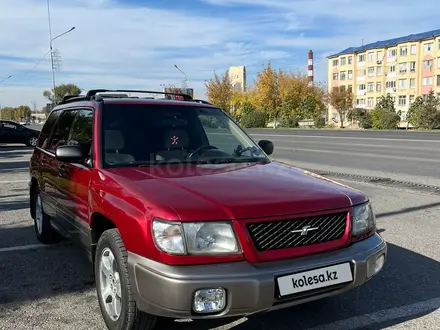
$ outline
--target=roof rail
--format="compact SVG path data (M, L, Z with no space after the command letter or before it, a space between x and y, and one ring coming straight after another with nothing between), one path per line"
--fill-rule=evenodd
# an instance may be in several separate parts
M186 101L190 101L194 99L190 96L191 95L181 93L161 92L157 91L139 90L117 90L119 89L113 90L100 89L96 89L94 90L89 90L86 95L86 97L90 98L90 99L98 93L103 93L110 92L115 93L113 92L134 93L138 93L155 94L170 95L181 96Z
M123 90L97 89L90 90L84 95L67 95L63 97L61 101L56 104L58 105L80 101L88 101L93 100L102 101L104 97L115 98L140 98L138 97L131 97L125 94L116 95L111 93L137 93L154 94L171 95L180 96L186 101L194 101L190 95L181 93L162 92L156 91L134 90ZM110 92L108 95L104 94L99 96L98 93L107 93ZM152 97L146 97L149 98L154 98ZM202 103L207 102L203 101Z

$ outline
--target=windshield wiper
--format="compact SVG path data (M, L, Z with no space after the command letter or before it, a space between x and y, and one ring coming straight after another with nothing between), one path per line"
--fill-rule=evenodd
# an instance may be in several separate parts
M221 157L217 158L211 158L205 159L201 162L211 164L216 164L235 163L239 163L258 162L263 162L267 161L263 158L257 157L249 157L245 158L231 157L230 158L226 157Z

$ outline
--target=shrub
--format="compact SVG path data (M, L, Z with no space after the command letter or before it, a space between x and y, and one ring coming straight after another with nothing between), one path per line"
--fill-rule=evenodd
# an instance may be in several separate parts
M243 113L243 114L240 121L241 125L242 126L246 128L262 128L266 126L266 116L263 112L259 111L252 111L254 112L249 112Z

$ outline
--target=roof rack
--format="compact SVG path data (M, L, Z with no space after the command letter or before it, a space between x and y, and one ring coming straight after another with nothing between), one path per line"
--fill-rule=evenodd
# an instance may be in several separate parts
M206 104L211 105L213 104L209 102L204 100L196 99L191 100L198 103Z
M90 90L84 95L67 95L63 97L61 101L57 104L59 105L73 102L94 100L101 101L106 97L115 98L119 97L122 98L140 98L138 97L130 97L125 94L119 94L121 95L113 94L108 94L98 95L98 93L137 93L154 94L171 95L178 96L182 97L185 101L194 101L192 97L190 95L181 93L161 92L157 91L135 90L121 90L115 89L117 90L103 89L93 89L95 90ZM206 102L205 100L201 103ZM196 101L200 100L195 100Z

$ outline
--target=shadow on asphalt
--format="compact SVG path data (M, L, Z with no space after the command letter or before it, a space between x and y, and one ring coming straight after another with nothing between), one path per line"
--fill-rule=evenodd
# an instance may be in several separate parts
M0 174L8 173L12 173L12 171L15 175L17 173L29 171L29 159L28 161L24 161L6 162L1 162L0 165L1 165L0 170ZM3 155L0 155L0 161L2 156Z

